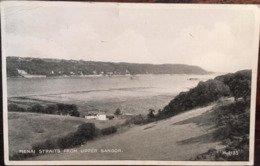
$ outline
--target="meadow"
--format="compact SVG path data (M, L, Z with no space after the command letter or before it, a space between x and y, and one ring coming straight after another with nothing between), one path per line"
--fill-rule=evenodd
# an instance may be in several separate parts
M31 149L33 144L44 141L47 139L63 136L69 133L77 130L78 126L84 123L90 122L94 123L99 128L105 128L109 126L113 126L121 124L125 121L124 120L116 119L112 121L103 121L89 120L82 118L68 116L50 115L37 113L19 112L9 112L8 115L8 126L9 148L9 152L11 157L14 153L16 153L20 150L27 149Z

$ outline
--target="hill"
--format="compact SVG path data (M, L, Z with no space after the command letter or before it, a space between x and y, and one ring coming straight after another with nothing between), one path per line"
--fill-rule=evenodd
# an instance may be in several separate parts
M10 156L16 153L21 149L28 149L32 148L32 145L36 143L45 141L47 139L63 136L69 133L76 131L79 125L89 122L95 123L98 128L104 128L109 126L116 125L123 122L119 120L108 121L107 120L105 124L103 121L88 120L83 118L67 116L52 115L36 113L24 112L9 112L8 115L9 149Z
M67 75L65 76L82 75L124 75L129 74L133 75L138 74L209 74L209 72L197 66L186 65L182 64L163 64L159 65L151 64L124 63L100 62L89 61L77 60L70 60L48 59L31 58L11 57L7 57L7 77L17 77L27 75L57 76L62 76Z
M99 138L89 142L83 146L74 148L79 152L75 153L62 153L58 154L42 155L35 158L37 160L106 160L132 160L130 159L139 160L158 160L185 161L199 154L208 151L209 148L222 148L219 141L213 139L213 135L210 129L213 125L209 124L211 118L203 114L210 110L215 104L209 106L189 111L175 116L165 120L151 123L130 128L127 131ZM121 153L100 153L101 149L121 149ZM81 150L92 148L97 149L99 153L81 153ZM195 119L197 120L195 124Z

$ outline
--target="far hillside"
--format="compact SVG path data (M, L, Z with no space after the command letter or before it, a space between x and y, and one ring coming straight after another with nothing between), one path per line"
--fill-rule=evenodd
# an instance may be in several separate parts
M75 60L70 60L48 59L31 58L11 57L7 57L7 77L16 77L28 75L54 76L72 76L77 75L81 76L86 75L124 75L128 74L132 75L141 74L209 74L209 72L197 66L186 65L182 64L163 64L159 65L151 64L124 63L100 62L91 61Z

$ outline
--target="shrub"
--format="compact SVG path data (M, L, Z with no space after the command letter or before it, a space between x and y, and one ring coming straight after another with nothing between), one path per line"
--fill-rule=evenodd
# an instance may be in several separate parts
M36 104L35 106L34 104L30 110L30 112L41 113L45 112L45 110L43 106L39 104Z
M156 111L153 109L149 109L149 112L147 116L148 119L152 119L155 118L154 112Z
M71 133L63 137L59 137L57 140L57 146L62 149L69 148L76 146L80 144L78 140L80 139L77 137L75 137L74 133ZM81 139L81 143L83 142L83 138L79 138Z
M58 113L65 115L69 114L71 116L79 117L80 115L80 114L76 105L72 104L73 105L68 104L64 104L60 103L58 104L57 105L58 109Z
M145 116L144 118L141 114L137 116L135 116L125 122L125 124L134 124L139 125L137 124L142 124L146 123L147 119L145 119Z
M212 102L217 100L221 97L230 95L230 92L229 87L220 81L211 79L205 82L199 82L199 84L194 88L187 92L182 92L178 95L163 109L163 113L166 114L174 115L180 112L182 112L200 106L204 106Z
M26 110L24 108L20 107L15 104L9 104L8 107L8 111L11 112L25 112Z
M228 74L221 76L216 77L215 80L217 80L221 81L227 85L228 85L232 93L236 100L241 97L245 100L250 100L251 90L251 79L252 71L250 70L241 70L243 71L239 71L233 74Z
M118 107L114 113L114 115L118 116L121 115L121 111Z
M112 126L107 128L101 129L101 134L104 135L109 135L117 132L117 128L114 126Z
M81 125L80 125L78 129L75 133L76 138L77 137L81 137L85 139L86 140L93 139L96 134L96 129L94 124L92 123L85 123Z
M48 105L46 109L46 113L49 114L55 114L57 112L58 108L58 106L53 104L52 105Z

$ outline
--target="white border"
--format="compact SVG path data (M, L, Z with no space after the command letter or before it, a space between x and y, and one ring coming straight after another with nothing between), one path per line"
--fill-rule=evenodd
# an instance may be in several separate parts
M254 148L255 126L256 97L257 74L258 56L260 18L260 14L259 9L256 5L226 5L192 4L159 4L127 3L121 3L111 2L107 3L101 2L60 2L38 1L31 2L27 1L23 1L22 3L34 3L35 5L54 6L56 5L60 7L65 6L75 6L80 7L82 4L96 7L105 8L109 7L134 8L138 8L140 9L145 8L186 9L216 9L223 10L221 9L236 10L252 10L255 14L255 38L253 39L254 43L254 52L252 60L252 86L251 97L250 130L250 145L249 162L219 162L197 161L169 161L135 160L104 160L78 161L80 160L68 161L61 160L59 161L10 161L9 158L8 126L7 101L7 88L6 65L6 51L7 47L5 45L5 29L4 8L2 7L4 3L10 3L10 2L1 2L1 10L2 12L1 16L2 52L2 72L3 104L3 112L4 134L4 159L6 165L253 165L254 159ZM21 1L10 1L13 3L21 3Z

